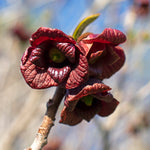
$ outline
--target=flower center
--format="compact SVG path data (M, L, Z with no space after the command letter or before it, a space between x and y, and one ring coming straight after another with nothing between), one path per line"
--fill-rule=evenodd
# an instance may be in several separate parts
M87 96L86 96L82 98L81 97L81 101L85 103L85 105L90 106L91 106L93 101L93 97L89 95Z
M56 48L52 48L51 50L50 48L49 55L50 59L54 62L56 63L60 63L64 62L64 61L66 57L65 56L60 50Z

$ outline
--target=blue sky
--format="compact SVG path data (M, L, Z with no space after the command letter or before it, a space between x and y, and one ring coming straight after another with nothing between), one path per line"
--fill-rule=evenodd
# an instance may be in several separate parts
M38 18L43 12L45 10L49 11L49 13L52 13L52 17L47 26L53 28L57 28L64 31L65 33L70 34L71 32L79 22L79 19L81 19L82 15L90 6L92 2L91 0L79 0L81 1L73 0L64 0L50 1L46 3L45 4L45 5L38 6L38 2L32 1L31 2L32 5L30 5L29 1L25 0L20 0L22 1L15 1L18 2L22 2L22 8L26 8L28 13L34 18L38 20L36 21L39 25L40 26L45 26L44 22L40 22ZM125 1L118 3L117 3L116 7L120 9L117 9L117 10L121 17L117 18L117 22L115 24L113 21L114 18L112 16L111 8L108 7L96 13L101 13L101 16L96 20L95 24L97 24L97 28L94 29L101 31L105 28L108 27L117 28L121 30L123 30L122 25L123 16L124 12L128 9L131 2L131 0L125 0ZM0 1L0 9L5 8L9 5L7 0L4 0ZM15 3L10 3L13 4Z

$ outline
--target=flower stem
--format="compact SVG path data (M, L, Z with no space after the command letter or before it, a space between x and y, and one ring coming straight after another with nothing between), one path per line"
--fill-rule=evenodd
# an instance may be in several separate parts
M51 129L54 125L55 117L56 114L61 101L65 94L65 89L60 87L57 87L57 88L53 97L53 98L48 101L47 105L47 109L41 125L39 128L36 136L33 143L32 144L30 148L24 149L27 150L42 150L43 147L47 144L47 140L49 133Z

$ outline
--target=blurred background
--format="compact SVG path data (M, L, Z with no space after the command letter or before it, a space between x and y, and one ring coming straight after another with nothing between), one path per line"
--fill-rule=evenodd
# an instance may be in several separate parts
M150 63L150 0L79 0L19 0L1 0L0 3L0 136L0 150L21 150L29 146L33 141L37 131L42 121L46 108L46 102L54 95L55 87L44 90L35 90L30 88L25 82L20 72L20 60L25 50L29 45L29 37L41 26L57 28L63 31L67 34L71 35L76 26L83 18L96 13L101 13L101 16L84 31L89 31L95 33L100 33L107 27L115 28L124 32L127 37L127 42L121 45L125 51L126 57L126 62L123 68L109 79L103 81L112 88L112 92L114 96L121 103L113 114L106 118L101 118L97 116L88 123L84 121L77 125L72 127L58 123L60 116L61 109L63 108L63 102L58 111L56 118L55 125L52 129L49 136L49 144L44 147L43 150L130 150L150 150Z

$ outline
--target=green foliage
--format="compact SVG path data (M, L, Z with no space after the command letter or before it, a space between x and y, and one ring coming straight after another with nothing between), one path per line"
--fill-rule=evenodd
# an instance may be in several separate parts
M99 17L100 14L96 14L89 16L82 20L77 26L73 33L73 35L72 35L75 40L79 39L78 38L82 33L87 26Z

